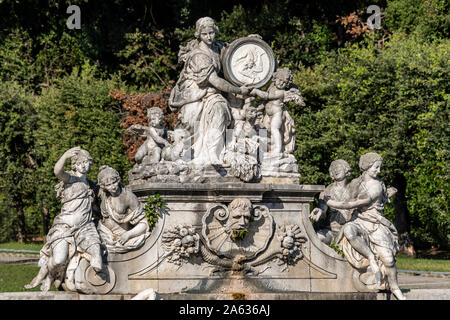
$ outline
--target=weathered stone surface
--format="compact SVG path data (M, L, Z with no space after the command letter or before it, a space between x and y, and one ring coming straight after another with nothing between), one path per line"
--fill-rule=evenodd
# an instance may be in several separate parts
M132 295L152 296L156 292L170 297L181 293L185 296L218 297L236 294L251 297L294 297L303 298L350 297L373 298L379 296L375 292L389 287L399 299L404 298L396 280L395 255L398 251L397 232L390 222L382 216L384 206L392 193L377 176L381 165L381 157L370 153L361 157L360 166L364 173L354 182L347 181L349 170L330 171L335 182L325 190L324 186L299 185L298 163L293 154L295 143L295 123L284 105L289 102L305 107L301 93L293 84L291 71L286 68L276 69L275 55L258 34L238 39L230 45L214 40L218 29L213 19L204 16L196 22L195 38L180 48L179 61L184 66L169 98L169 108L179 114L175 130L169 132L163 125L163 114L160 108L148 108L148 126L133 125L126 130L147 138L136 153L134 166L129 173L129 188L122 185L117 171L107 166L100 167L97 186L86 179L92 161L88 152L77 147L67 151L55 165L55 174L62 182L55 187L63 205L61 214L56 217L41 254L41 271L26 288L31 288L41 284L44 292L53 284L67 291L89 294ZM148 195L160 194L168 206L159 213L159 219L150 232L146 216L145 202ZM309 219L317 220L328 211L327 225L316 233ZM100 201L101 222L95 223L92 217L96 196ZM341 256L328 245L337 242L346 256ZM311 203L320 192L319 206L310 214ZM72 171L64 172L64 163L72 157ZM257 96L262 103L258 106L253 104ZM270 81L267 91L259 90Z
M399 250L398 233L394 225L383 216L384 207L391 197L398 191L394 188L386 188L383 182L378 177L383 159L378 153L370 152L360 156L359 165L362 172L361 176L349 182L350 167L345 160L334 160L330 167L330 174L334 181L320 196L319 208L315 208L310 216L316 221L320 215L328 210L331 217L324 229L319 230L318 234L323 242L334 242L339 245L348 261L355 269L351 276L355 279L356 288L361 292L365 289L374 290L390 289L399 300L405 299L398 285L395 257Z
M230 183L226 184L147 184L130 186L140 200L151 194L159 193L167 202L167 209L161 216L143 247L138 250L122 254L108 254L108 263L117 276L116 285L111 294L136 294L148 288L153 288L160 294L229 294L236 292L247 294L292 294L304 292L357 292L351 276L352 268L345 259L318 239L309 220L309 207L315 195L324 190L323 186ZM257 214L266 222L258 222L250 211L247 223L249 239L233 242L230 238L226 238L227 218L221 218L233 215L232 210L228 213L231 203L237 199L247 199L254 209L264 210ZM217 242L208 242L207 237L212 237L207 228L214 229Z
M192 183L257 182L267 177L281 179L280 183L298 183L298 164L293 154L295 143L295 128L294 121L285 108L285 103L293 102L301 106L305 105L300 92L293 84L291 71L286 68L276 69L277 62L270 46L256 34L237 39L230 44L216 40L217 27L213 19L204 16L196 22L195 39L180 47L179 60L183 68L169 98L169 106L172 111L177 112L178 122L174 131L167 132L162 124L162 113L155 108L150 108L148 112L149 126L134 125L126 130L147 138L135 155L136 164L129 173L130 184L139 184L145 182ZM258 107L253 103L257 96L262 100ZM259 89L271 81L267 92Z

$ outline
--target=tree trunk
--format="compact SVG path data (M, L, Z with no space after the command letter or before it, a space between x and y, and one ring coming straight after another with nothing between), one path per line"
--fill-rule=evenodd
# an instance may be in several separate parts
M407 207L406 192L406 187L407 183L406 178L402 175L398 175L394 178L393 185L398 191L394 198L393 205L394 203L394 209L395 219L394 224L398 231L399 239L400 253L409 256L415 256L416 254L411 240L409 235L410 229L410 215Z
M25 219L24 210L22 206L18 207L20 208L17 208L18 221L18 225L17 238L18 242L23 243L25 239Z
M42 212L43 230L44 235L45 237L48 233L49 229L49 219L50 221L49 213L48 209L47 209L45 204L43 204L42 207Z

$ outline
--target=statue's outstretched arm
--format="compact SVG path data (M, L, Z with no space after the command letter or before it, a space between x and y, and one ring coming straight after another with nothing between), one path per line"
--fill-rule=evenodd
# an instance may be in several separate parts
M219 77L216 72L212 72L208 79L211 85L212 85L217 89L224 92L246 95L249 93L250 89L246 87L238 87L231 84L227 81L226 80Z
M327 202L323 200L325 196L323 192L319 195L319 200L318 207L314 208L311 212L310 214L310 218L316 221L318 221L322 216L323 215L327 213L328 207L326 203Z
M268 91L266 92L256 88L252 90L250 94L253 95L257 96L263 99L264 100L271 100L284 99L285 95L285 91L283 90L276 90Z
M326 205L333 208L338 209L355 209L370 204L372 200L369 196L367 198L355 200L356 201L342 202L331 200L326 200Z
M134 124L125 130L128 132L131 132L138 135L142 136L146 136L146 135L148 128L148 127L138 124Z

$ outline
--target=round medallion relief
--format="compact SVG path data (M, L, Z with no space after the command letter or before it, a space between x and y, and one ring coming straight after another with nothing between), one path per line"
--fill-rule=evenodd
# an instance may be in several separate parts
M260 88L266 84L271 78L276 66L276 61L272 50L269 45L260 38L252 36L237 39L228 46L222 57L222 62L225 78L236 86L244 86Z

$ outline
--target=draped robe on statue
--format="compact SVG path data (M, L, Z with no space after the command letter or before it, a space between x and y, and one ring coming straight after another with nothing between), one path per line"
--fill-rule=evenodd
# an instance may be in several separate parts
M219 54L212 50L205 51L199 48L194 48L187 55L184 67L179 79L170 96L169 103L170 107L181 107L179 114L180 125L194 134L194 162L201 164L213 164L220 163L220 155L224 147L225 131L231 120L231 116L227 101L219 91L209 83L208 79L213 72L219 73L220 69L220 65Z

